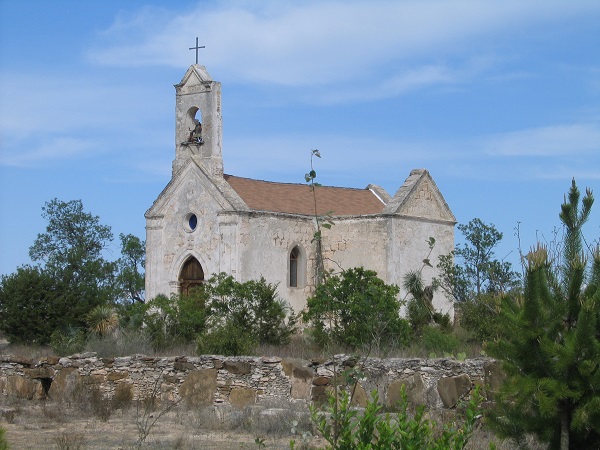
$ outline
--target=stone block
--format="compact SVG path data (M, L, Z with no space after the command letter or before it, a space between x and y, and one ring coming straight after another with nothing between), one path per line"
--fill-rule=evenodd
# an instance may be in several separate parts
M328 395L332 390L331 386L313 386L310 393L312 402L317 405L326 405L328 402Z
M471 389L471 381L469 375L464 374L452 377L447 377L439 379L437 385L438 392L445 408L453 408L461 398L469 393Z
M217 385L217 369L202 369L189 372L179 389L179 393L185 404L189 407L212 406Z
M256 403L256 391L252 389L246 388L237 387L232 389L229 396L229 400L231 405L239 409L242 409L247 406L252 405Z
M311 389L314 373L314 369L311 368L304 365L305 361L298 359L287 358L282 361L282 367L285 373L290 379L291 386L290 397L296 399L309 399L311 395Z
M486 361L483 366L484 374L485 395L488 400L493 399L494 394L496 394L499 390L506 378L506 376L502 370L502 363L499 361Z
M330 379L327 377L321 376L317 376L312 380L312 384L318 386L328 385L330 383Z
M411 376L405 377L399 380L396 380L390 383L387 388L387 405L393 408L401 401L401 395L400 395L402 386L405 386L405 390L407 397L407 401L412 405L416 406L425 404L425 384L421 374L414 374Z
M39 368L28 369L24 369L24 373L27 377L32 379L49 378L53 378L55 373L53 369L49 367L37 367Z
M223 361L223 368L229 372L233 374L249 374L251 371L251 367L250 363L246 362L238 361Z
M77 369L71 367L67 367L57 371L49 390L48 394L51 399L61 399L74 396L81 387L81 377Z
M175 361L174 365L174 369L177 371L188 371L195 370L196 368L192 363L185 361Z
M39 396L41 388L41 383L37 380L29 379L16 375L7 377L6 388L7 395L15 397L28 399L30 400Z
M121 372L111 372L107 374L106 379L108 381L115 381L129 377L129 372L127 371L123 371Z
M354 406L366 407L368 400L368 396L364 388L358 383L355 388L351 387L350 390L350 395L352 396L352 400L351 404Z

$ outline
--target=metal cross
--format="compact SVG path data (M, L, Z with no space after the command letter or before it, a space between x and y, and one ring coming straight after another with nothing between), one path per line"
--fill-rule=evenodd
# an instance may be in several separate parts
M189 50L195 49L196 57L196 64L198 64L198 50L201 48L205 48L205 46L198 46L198 37L196 37L196 46L194 47L189 48Z

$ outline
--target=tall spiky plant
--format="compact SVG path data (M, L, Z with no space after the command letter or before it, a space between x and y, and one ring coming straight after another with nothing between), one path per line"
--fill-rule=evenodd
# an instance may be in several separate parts
M566 232L559 260L550 261L546 247L539 245L527 255L525 288L523 301L511 304L502 310L502 320L507 337L489 344L487 350L493 356L502 360L507 379L498 393L496 407L489 415L490 423L500 435L522 442L526 434L535 434L541 441L549 443L549 449L569 449L600 448L600 247L586 253L582 231L582 227L589 217L594 199L589 188L580 205L580 193L573 179L569 193L561 207L560 218Z

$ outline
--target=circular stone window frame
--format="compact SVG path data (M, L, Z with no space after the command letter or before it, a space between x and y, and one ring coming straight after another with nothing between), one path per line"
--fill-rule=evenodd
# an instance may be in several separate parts
M184 221L184 228L186 232L191 233L195 231L198 227L198 218L196 214L192 212L190 212L185 216ZM192 221L194 220L195 224L192 228Z

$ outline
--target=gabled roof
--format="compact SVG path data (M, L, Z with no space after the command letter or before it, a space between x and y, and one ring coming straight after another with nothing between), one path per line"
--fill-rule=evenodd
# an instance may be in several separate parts
M438 220L456 223L456 219L434 181L428 171L424 169L414 169L386 206L384 212L390 214L395 214L434 220Z
M251 210L256 210L308 215L315 215L315 202L311 188L306 184L298 184L271 182L238 177L230 175L224 175L225 179ZM315 189L316 195L317 211L319 215L331 212L335 216L374 214L382 213L385 205L381 199L369 188L363 189L343 188L337 187L319 186Z

